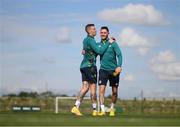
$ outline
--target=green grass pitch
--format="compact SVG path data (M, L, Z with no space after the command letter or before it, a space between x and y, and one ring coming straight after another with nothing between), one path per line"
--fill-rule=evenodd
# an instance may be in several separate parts
M114 117L104 116L106 117L93 117L89 114L79 117L73 115L69 113L70 114L63 114L43 113L30 113L24 112L26 113L0 113L0 126L180 126L180 115L172 115L166 114L168 115L164 115L158 114L160 115L136 114L121 114Z

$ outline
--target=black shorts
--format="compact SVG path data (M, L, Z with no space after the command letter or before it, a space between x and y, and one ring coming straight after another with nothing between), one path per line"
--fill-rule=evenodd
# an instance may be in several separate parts
M112 70L113 71L109 70L105 70L101 69L99 71L99 83L97 84L102 85L106 85L108 80L109 80L110 86L118 86L119 84L119 73L117 76L113 76L114 71Z
M90 83L95 83L96 85L97 81L97 67L95 66L92 67L80 68L80 71L82 75L82 81L86 81Z

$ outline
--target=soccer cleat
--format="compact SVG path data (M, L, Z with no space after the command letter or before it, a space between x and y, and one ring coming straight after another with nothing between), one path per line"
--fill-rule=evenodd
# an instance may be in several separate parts
M109 116L115 116L115 111L116 110L112 109L111 108Z
M71 110L71 114L72 113L78 116L82 116L81 112L79 110L75 105Z
M92 115L93 116L97 116L97 114L98 114L96 110L93 110Z
M100 111L102 112L98 112L98 116L105 116L106 114L107 113Z

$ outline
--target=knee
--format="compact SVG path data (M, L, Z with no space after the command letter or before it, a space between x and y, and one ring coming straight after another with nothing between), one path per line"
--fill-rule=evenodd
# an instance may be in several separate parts
M99 92L99 96L102 97L104 97L105 92L103 91L105 90L100 90Z
M100 95L104 95L105 91L104 89L100 89L99 92Z
M100 93L104 93L104 90L102 89L100 89Z
M89 86L88 83L84 82L83 85L82 89L85 93L86 92L89 90Z

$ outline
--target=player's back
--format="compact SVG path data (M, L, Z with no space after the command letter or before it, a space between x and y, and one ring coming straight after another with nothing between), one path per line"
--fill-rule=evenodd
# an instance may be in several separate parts
M83 49L85 50L85 54L83 56L83 62L82 60L80 68L89 67L96 66L96 57L97 55L91 47L90 45L91 41L94 41L94 38L88 35L83 41Z

